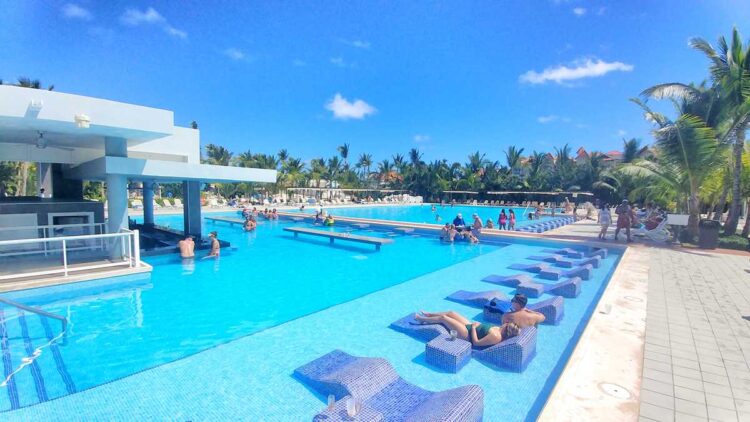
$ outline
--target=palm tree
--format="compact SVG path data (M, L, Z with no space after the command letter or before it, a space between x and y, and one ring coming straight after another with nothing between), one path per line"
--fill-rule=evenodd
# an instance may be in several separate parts
M344 169L349 169L348 158L350 146L347 142L343 144L337 147L337 150L343 160L343 165Z
M750 119L750 46L744 47L739 32L736 27L732 29L731 45L722 35L718 40L718 51L708 42L700 38L694 38L689 42L692 47L704 53L710 62L710 71L713 83L721 97L721 105L722 113L729 123L729 129L727 133L733 140L733 172L731 192L732 197L729 215L724 227L725 234L736 234L742 204L741 189L742 167L742 156L744 148L745 135Z
M277 155L279 159L282 164L286 162L289 157L288 151L285 149L280 149Z
M342 168L342 164L338 156L334 156L327 160L326 173L326 177L329 183L328 187L332 187L333 182L337 179Z
M632 100L646 112L646 118L657 126L653 133L656 140L657 157L656 161L640 160L624 166L624 170L641 176L649 177L661 184L670 186L674 191L687 200L689 218L687 233L693 237L697 234L700 215L699 189L703 182L723 161L723 145L718 141L715 131L702 118L687 112L695 109L699 109L703 106L691 107L691 102L675 103L679 117L674 121L659 113L655 112L638 100Z
M549 166L547 154L540 152L533 151L529 161L530 165L527 181L531 189L540 190L546 186L546 178L547 172L544 170Z
M488 162L485 154L481 154L477 151L468 156L468 161L466 164L466 168L469 173L474 174L479 174Z
M209 164L225 166L229 166L233 155L231 152L224 147L213 144L208 144L205 148L207 160L206 160Z
M359 158L356 166L362 171L362 178L365 183L369 182L370 172L370 168L373 163L371 154L362 153Z
M506 160L507 165L510 172L511 172L520 166L522 155L524 148L519 149L514 146L509 146L505 152Z
M416 148L411 148L408 154L411 165L415 167L418 167L424 164L422 160L422 156L423 154Z
M640 140L636 139L637 138L633 138L629 140L623 140L623 163L630 163L634 161L637 157L640 150Z
M35 89L42 89L42 85L40 80L36 79L32 80L27 77L19 77L16 86ZM54 90L54 85L51 85L46 89L50 91Z
M572 180L574 169L573 167L574 163L570 156L570 146L566 143L563 147L559 148L555 147L555 168L557 179L559 185L558 187L562 189L567 189Z

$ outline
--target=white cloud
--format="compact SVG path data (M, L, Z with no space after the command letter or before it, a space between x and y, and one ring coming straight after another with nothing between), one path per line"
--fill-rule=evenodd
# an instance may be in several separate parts
M362 49L369 49L371 44L367 41L359 40L354 40L340 39L338 40L344 44L354 47Z
M520 82L534 84L543 84L551 81L560 84L570 81L586 78L595 77L599 77L614 71L619 71L628 72L633 70L634 66L620 62L608 62L598 59L594 60L590 59L575 62L571 67L564 65L560 65L548 68L541 72L537 72L532 70L526 72L519 77Z
M339 56L335 57L331 57L329 60L330 63L338 67L347 68L352 68L356 67L356 63L346 61L343 57Z
M623 129L619 129L617 133L618 136L623 136L627 134L628 133L624 130Z
M178 29L171 26L172 25L168 25L164 27L164 31L171 36L183 39L187 38L187 32Z
M234 61L244 60L246 57L245 53L238 49L234 48L228 48L223 51L224 56L225 55Z
M429 135L423 134L415 134L413 138L414 142L419 143L423 143L427 142L431 140L431 138Z
M559 116L555 115L547 115L545 116L540 116L536 119L539 123L544 124L551 123L559 119Z
M577 7L573 9L573 13L577 16L583 16L587 13L587 9L582 7Z
M164 22L165 20L156 10L149 6L146 10L142 11L135 9L127 9L120 18L121 22L126 25L135 26L142 24L151 24Z
M157 11L153 7L149 7L142 11L138 9L131 8L127 9L120 18L120 22L124 25L131 26L138 26L143 24L150 25L157 25L161 27L164 32L171 36L183 39L187 38L187 32L176 28L168 23L166 19Z
M292 62L292 65L300 67L305 66L308 64L304 61L299 59L294 59Z
M88 21L93 19L93 16L90 11L76 4L70 3L64 5L62 9L62 13L65 18L74 19L79 19Z
M361 99L355 99L352 103L343 97L340 93L336 93L334 97L329 102L325 104L325 108L333 113L334 118L343 120L352 119L362 119L368 115L375 113L378 110Z

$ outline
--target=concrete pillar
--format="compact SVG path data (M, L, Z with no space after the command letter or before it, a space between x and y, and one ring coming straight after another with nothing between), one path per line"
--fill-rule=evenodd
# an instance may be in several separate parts
M200 239L201 235L201 215L200 192L200 182L194 181L185 181L183 184L183 198L184 226L184 231L186 235L192 235L196 237L196 239Z
M108 222L107 227L109 233L116 233L123 229L128 229L128 223L127 180L125 176L108 174L106 177L106 193L108 205Z
M44 198L51 198L54 196L53 187L53 178L52 163L37 163L38 181L38 186L37 193L41 193L41 189L44 189Z
M122 157L127 157L127 140L123 138L105 137L105 156Z
M155 183L152 181L143 181L143 206L144 226L154 226L154 208L153 204L154 198L154 189Z

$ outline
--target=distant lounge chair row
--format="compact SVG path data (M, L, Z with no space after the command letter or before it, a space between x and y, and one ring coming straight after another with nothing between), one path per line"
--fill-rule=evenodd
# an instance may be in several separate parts
M171 200L167 198L162 198L163 206L159 204L155 199L153 202L153 209L170 208L182 208L183 206L181 199L175 198ZM130 201L130 205L132 209L143 209L143 204L142 200L138 199L134 199Z

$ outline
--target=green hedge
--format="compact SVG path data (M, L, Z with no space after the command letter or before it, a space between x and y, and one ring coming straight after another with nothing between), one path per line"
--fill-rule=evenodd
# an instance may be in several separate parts
M720 248L726 249L743 250L748 250L750 245L749 239L739 235L735 235L725 236L723 235L719 237L718 246Z

